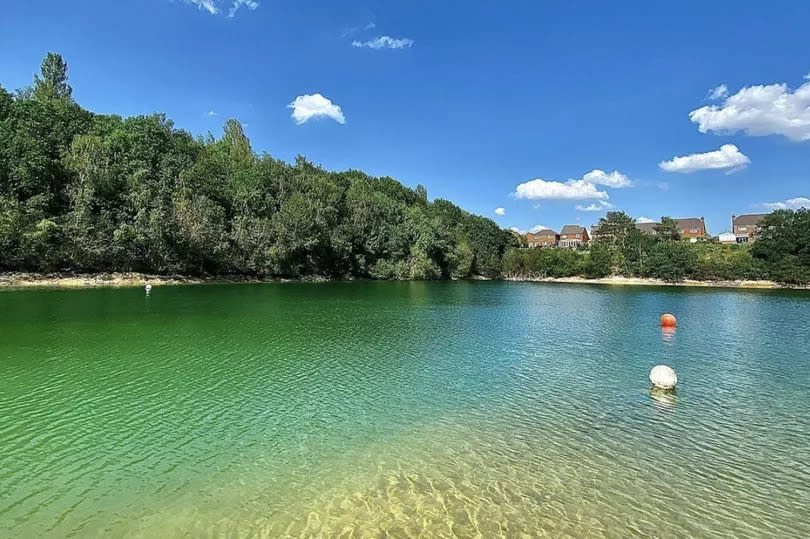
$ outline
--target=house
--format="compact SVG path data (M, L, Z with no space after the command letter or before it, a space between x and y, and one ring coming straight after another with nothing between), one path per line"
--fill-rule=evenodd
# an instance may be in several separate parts
M748 214L737 216L732 214L732 231L736 239L736 243L750 243L754 242L759 231L759 223L767 214Z
M675 219L678 232L682 238L695 242L699 238L703 238L707 236L705 221L703 217L699 218L685 218ZM636 228L646 234L654 236L658 234L657 228L661 224L658 222L647 222L645 223L635 223Z
M558 245L561 247L575 248L588 243L590 239L588 232L586 228L578 225L565 225L560 232Z
M542 229L533 233L526 233L527 246L531 248L540 247L553 247L557 245L558 237L557 233L550 229Z
M737 237L733 232L725 231L718 236L718 239L721 244L737 244Z
M699 218L683 218L675 219L680 236L685 239L689 239L691 242L695 242L700 238L705 238L707 235L704 217Z
M640 223L636 222L635 227L642 232L646 234L652 235L654 236L658 234L656 227L657 227L661 224L657 222L646 222Z

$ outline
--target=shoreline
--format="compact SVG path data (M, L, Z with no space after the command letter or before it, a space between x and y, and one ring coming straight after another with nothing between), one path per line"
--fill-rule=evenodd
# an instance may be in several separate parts
M796 285L784 284L768 280L692 280L688 279L678 282L669 282L658 279L615 276L599 278L569 277L505 277L504 281L519 282L529 282L602 285L625 286L658 286L681 287L712 288L741 289L779 290L810 290L810 285Z
M45 274L22 272L0 273L0 289L28 289L37 288L68 289L141 287L147 284L155 286L176 286L180 285L257 283L302 282L325 282L331 279L320 277L291 279L235 275L209 276L160 275L133 272L89 273L51 273ZM810 290L810 285L790 285L767 280L744 280L734 281L724 280L710 281L686 280L674 283L652 278L637 278L617 276L598 278L570 277L516 277L512 276L500 279L509 282L526 282L623 286L654 286L743 289L778 290ZM475 276L465 279L470 281L493 280L479 276Z
M133 272L87 273L51 273L45 274L21 272L0 273L0 289L19 289L42 288L65 289L142 287L148 284L155 286L176 286L181 285L285 282L294 281L289 279L269 278L235 275L210 276L158 275ZM315 282L324 279L310 279Z

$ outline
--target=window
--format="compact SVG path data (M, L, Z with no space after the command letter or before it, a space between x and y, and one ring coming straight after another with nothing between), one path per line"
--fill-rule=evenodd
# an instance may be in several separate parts
M743 226L742 226L738 228L740 232L745 232L747 231L747 227Z
M698 229L696 228L690 228L689 231L691 233L698 233Z

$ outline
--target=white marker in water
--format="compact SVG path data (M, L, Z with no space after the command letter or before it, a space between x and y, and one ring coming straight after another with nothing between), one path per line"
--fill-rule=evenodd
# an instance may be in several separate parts
M658 365L651 370L649 378L652 384L657 388L668 390L675 388L678 380L676 373L671 367L664 365Z
M150 284L146 284L145 287L145 291L147 296L150 295L152 289L152 285Z

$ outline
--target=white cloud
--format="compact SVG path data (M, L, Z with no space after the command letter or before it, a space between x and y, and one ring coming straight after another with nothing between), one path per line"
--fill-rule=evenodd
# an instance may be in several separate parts
M762 203L761 206L774 210L785 209L789 209L810 208L810 198L804 197L797 197L783 201Z
M345 124L345 117L340 107L319 93L298 96L293 102L287 106L293 110L291 117L295 119L296 123L300 125L311 119L326 117L331 118L341 124Z
M574 208L579 211L590 212L597 212L612 208L614 206L610 203L605 201L600 201L586 205L578 205Z
M709 91L709 96L708 94L709 99L714 100L724 98L728 96L728 87L724 84L722 84Z
M514 194L517 198L534 200L541 199L581 200L594 199L598 199L605 200L609 198L607 192L599 191L594 184L581 180L569 180L564 183L556 181L547 181L538 178L530 181L519 184L516 188Z
M494 213L499 216L503 216L507 213L506 212L505 208L501 207L497 207L496 209L495 207Z
M675 157L673 159L659 163L659 167L663 170L668 172L689 173L702 170L707 170L724 169L731 173L746 167L750 163L750 159L739 151L739 149L734 144L725 144L715 151L704 153L699 153Z
M215 111L211 110L207 112L207 116L212 117L218 116L219 114Z
M657 221L651 218L643 216L640 216L635 219L636 224L637 223L652 223L657 222Z
M543 225L537 225L534 226L527 230L514 226L509 229L522 235L530 232L535 233L545 229L550 229L550 227Z
M602 185L615 188L621 188L630 187L632 184L628 177L624 174L616 170L610 173L607 173L599 169L594 169L584 175L582 179L588 183Z
M371 30L376 28L376 24L373 22L369 22L364 28L364 30Z
M221 0L184 0L185 3L197 6L200 9L208 12L213 15L220 13L220 9L217 5L223 1ZM228 18L233 18L238 10L243 6L247 7L250 10L255 10L260 6L258 0L231 0L231 6L228 12Z
M352 47L364 47L374 49L381 49L385 48L394 49L399 49L408 48L412 46L414 42L412 39L406 38L393 38L389 36L383 36L364 42L354 40L352 43Z
M218 9L215 4L214 0L185 0L185 2L191 4L196 5L199 9L207 11L213 15L218 13Z
M229 18L233 18L240 7L245 6L250 10L254 10L259 7L259 2L256 0L233 0L233 4L229 11L228 16Z
M803 141L810 140L810 82L806 82L792 91L785 83L744 87L735 94L727 97L721 105L704 106L689 113L692 122L698 124L699 131L703 133L712 132L723 134L735 133L741 131L750 136L782 135L794 141Z

